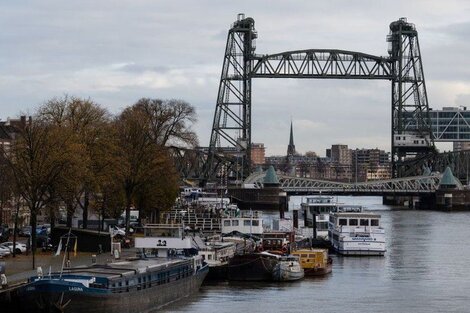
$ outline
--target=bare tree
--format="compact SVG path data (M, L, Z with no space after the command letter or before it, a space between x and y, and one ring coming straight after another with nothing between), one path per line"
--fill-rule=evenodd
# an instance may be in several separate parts
M12 146L11 152L8 158L8 162L11 167L16 185L19 193L28 207L30 212L30 224L32 228L31 237L32 241L33 261L33 269L35 266L35 262L34 253L36 249L36 234L37 214L51 200L50 193L51 186L53 186L62 172L70 166L71 156L77 151L72 151L68 143L69 137L58 129L49 125L38 119L34 119L20 130L17 139Z
M154 141L160 146L174 145L195 146L198 144L197 135L191 129L192 124L196 122L196 113L194 107L182 100L166 100L142 98L133 106L138 110L142 110L148 117L151 134Z

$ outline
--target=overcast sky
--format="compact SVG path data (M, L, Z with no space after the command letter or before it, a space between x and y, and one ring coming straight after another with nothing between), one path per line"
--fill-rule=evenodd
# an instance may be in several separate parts
M238 12L253 17L258 34L256 53L269 54L298 49L328 48L351 50L377 55L387 56L387 44L385 40L390 22L402 17L415 24L418 31L430 106L436 109L446 106L470 105L470 1L411 1L311 1L176 1L151 0L107 1L102 0L58 1L43 0L31 1L0 1L0 119L17 116L22 112L31 112L48 98L67 94L92 99L115 113L142 97L182 99L196 106L199 121L195 126L201 145L207 145L211 130L227 32ZM288 144L290 118L294 123L294 139L298 152L315 151L322 156L332 143L348 144L352 148L380 148L390 151L390 81L381 81L254 79L252 93L253 141L265 143L267 155L285 154Z

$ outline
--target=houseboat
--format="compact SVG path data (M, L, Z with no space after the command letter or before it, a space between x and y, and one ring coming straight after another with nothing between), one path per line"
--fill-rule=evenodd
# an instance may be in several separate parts
M44 275L38 270L38 275L30 278L27 285L21 290L20 299L21 312L54 312L81 313L86 312L103 313L149 312L172 302L197 292L208 272L208 267L194 249L194 240L190 237L185 235L182 226L161 225L149 225L144 229L148 237L136 238L135 245L139 252L138 256L121 261L94 266L64 269L60 272Z
M198 248L198 253L209 266L209 272L206 279L211 280L223 280L227 278L227 273L229 260L234 257L235 253L237 249L237 245L235 242L214 238L205 242L204 246Z
M381 215L372 213L350 211L350 212L342 211L344 212L331 213L329 219L329 236L332 246L339 254L348 255L375 255L382 256L386 253L385 242L385 232L381 225L380 221Z
M299 259L300 266L304 269L305 276L322 276L332 272L332 259L328 255L328 249L302 249L292 252L292 255L297 256Z

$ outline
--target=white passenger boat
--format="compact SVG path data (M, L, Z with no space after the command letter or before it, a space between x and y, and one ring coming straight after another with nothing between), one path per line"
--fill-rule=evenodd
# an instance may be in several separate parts
M379 214L354 211L340 211L342 212L331 213L329 219L329 238L334 249L339 253L345 255L375 255L382 256L386 253L385 242L385 232L381 225L380 220L381 216Z

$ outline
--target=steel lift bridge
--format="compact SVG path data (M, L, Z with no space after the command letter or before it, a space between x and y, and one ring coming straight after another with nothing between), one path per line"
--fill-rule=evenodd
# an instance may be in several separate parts
M222 173L217 161L225 156L239 160L238 165L231 164L231 171L242 172L246 178L251 172L251 108L252 78L346 79L378 79L391 81L392 132L391 130L393 177L417 175L435 149L428 113L429 108L417 31L414 25L403 18L390 24L390 32L386 39L389 44L388 57L375 56L359 52L329 49L312 49L261 55L255 54L257 33L254 19L240 14L229 30L228 34L209 147L203 173L205 181Z

